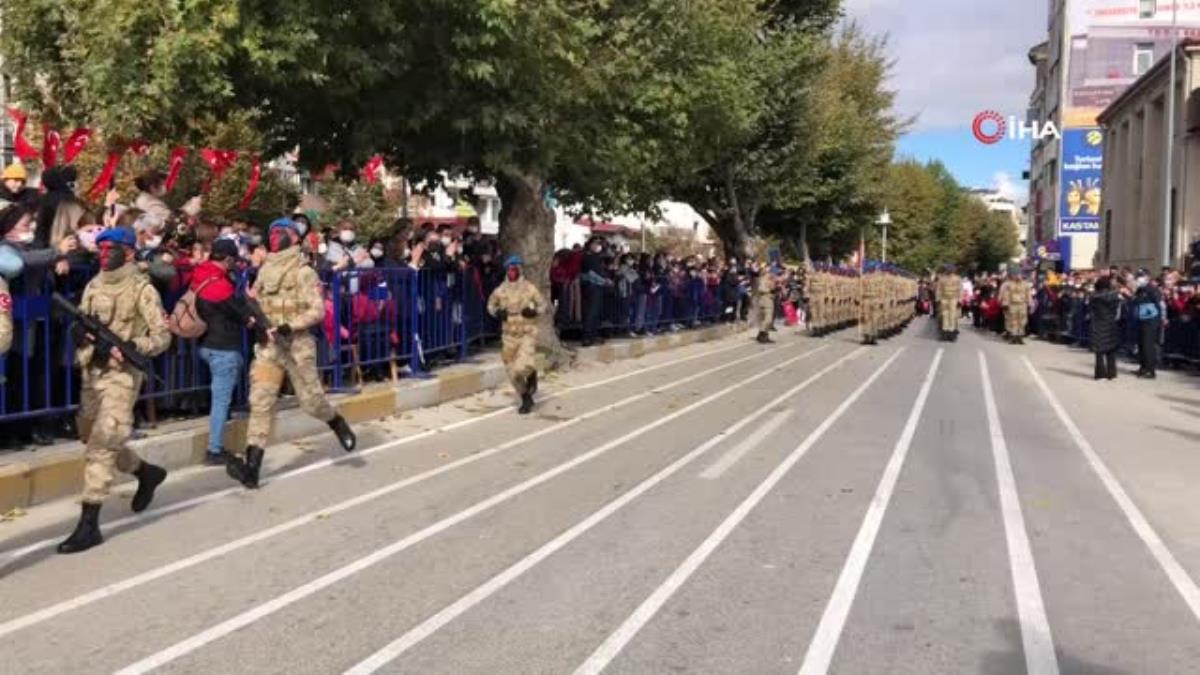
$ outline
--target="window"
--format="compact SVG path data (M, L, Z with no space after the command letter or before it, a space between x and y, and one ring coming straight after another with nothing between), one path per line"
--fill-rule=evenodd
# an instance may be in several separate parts
M1139 43L1134 46L1134 52L1133 75L1139 76L1146 72L1153 65L1154 53L1154 47L1153 43Z
M1156 11L1156 0L1140 0L1139 18L1145 19L1154 18Z

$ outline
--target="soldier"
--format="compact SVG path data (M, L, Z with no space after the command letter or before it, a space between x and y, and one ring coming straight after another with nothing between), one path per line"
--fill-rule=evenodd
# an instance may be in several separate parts
M356 448L356 437L346 421L326 399L316 366L316 342L309 330L324 320L325 307L319 278L315 270L305 262L301 246L301 234L291 219L281 218L271 224L268 237L270 253L260 270L253 287L254 296L267 322L267 341L257 344L250 374L250 416L247 428L247 445L244 455L227 457L226 473L250 489L257 488L266 446L270 439L274 417L274 407L285 376L289 378L305 413L328 424L345 451L350 452Z
M1030 297L1030 288L1018 269L1010 269L1008 280L1003 283L999 292L1001 305L1004 311L1005 318L1006 340L1011 344L1024 344L1023 339L1028 321L1028 305Z
M86 444L82 513L74 532L57 547L58 552L65 554L85 551L103 542L98 520L101 503L108 494L117 470L135 475L139 483L131 505L133 512L141 512L149 506L159 485L166 479L167 471L142 460L126 444L133 427L133 409L143 381L143 374L125 362L123 355L115 346L105 344L109 352L98 353L95 335L86 334L81 336L75 359L83 374L78 425L80 437ZM80 310L98 321L145 356L157 356L169 347L171 339L160 297L148 278L138 270L135 261L136 235L131 228L113 228L96 237L101 271L85 288L80 304Z
M873 268L869 268L859 279L859 283L861 290L861 299L859 307L859 321L863 345L876 345L879 337L881 318L879 312L882 299L882 289L879 283L883 278Z
M959 320L960 314L959 307L961 292L961 279L953 265L945 265L936 282L935 290L941 338L944 341L956 341L959 333Z
M759 330L756 340L763 344L772 344L775 342L769 338L769 331L773 328L775 303L774 293L777 281L774 272L770 267L760 265L755 278L753 290L753 303L755 322Z
M519 255L511 255L506 262L506 280L490 295L486 310L502 324L502 349L501 356L511 383L522 400L518 413L524 415L532 411L537 385L537 372L535 360L537 337L537 318L546 308L545 301L535 285L522 276L523 261Z
M814 336L821 336L825 327L826 313L824 304L826 292L824 270L818 266L811 270L806 276L806 291L808 304L807 311L808 326L810 334Z

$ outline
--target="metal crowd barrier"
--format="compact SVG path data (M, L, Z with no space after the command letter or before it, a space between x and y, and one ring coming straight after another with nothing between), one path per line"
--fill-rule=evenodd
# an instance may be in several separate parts
M466 358L470 348L499 335L499 326L486 312L486 298L491 291L474 272L436 273L399 268L323 273L326 314L324 325L313 329L318 338L318 367L329 389L343 391L355 389L369 379L398 378L403 369L410 376L425 377L434 359L459 360ZM70 323L51 308L50 293L56 290L77 303L94 269L79 269L64 277L49 278L39 294L13 294L14 339L12 349L0 361L0 424L73 414L79 403L79 372L73 365L75 346L70 337ZM162 410L201 414L207 410L210 375L195 340L175 339L168 351L153 360L153 372L164 381L160 384L148 377L139 400L145 403L143 413L152 420ZM178 278L170 289L159 288L168 314L182 295L191 270L178 270ZM234 407L246 405L248 393L247 367L235 392ZM248 364L254 351L251 332L243 331L243 353ZM239 280L243 288L251 281L244 274Z
M631 284L619 283L603 288L600 329L612 333L655 333L684 328L691 328L720 321L723 315L723 304L718 300L716 287L708 286L702 278L689 278L673 285L665 278L659 278L653 288L644 288L642 283ZM581 330L586 311L587 293L579 280L554 284L552 296L555 304L555 326L561 332L573 332Z

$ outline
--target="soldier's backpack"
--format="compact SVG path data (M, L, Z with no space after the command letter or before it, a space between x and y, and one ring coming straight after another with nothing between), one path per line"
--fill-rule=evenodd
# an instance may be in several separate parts
M207 324L200 315L197 305L198 293L215 279L207 279L195 289L189 289L177 302L167 321L168 327L171 333L182 339L195 339L201 337L207 330Z

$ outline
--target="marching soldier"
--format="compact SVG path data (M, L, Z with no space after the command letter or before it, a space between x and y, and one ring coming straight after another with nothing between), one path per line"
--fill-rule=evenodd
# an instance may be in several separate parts
M759 330L757 337L758 342L764 344L772 344L775 342L769 338L769 332L773 326L775 305L774 291L777 283L773 270L768 266L760 265L754 282L753 293L753 303L755 322Z
M126 444L133 428L133 411L143 380L143 374L127 363L118 347L97 341L101 336L84 334L76 351L76 360L83 373L78 426L81 438L86 444L84 483L81 517L73 533L57 547L59 553L67 554L85 551L103 542L98 520L101 503L108 494L117 470L134 475L139 483L131 504L133 512L141 512L149 506L159 485L166 479L167 471L142 460ZM135 261L136 235L131 228L116 228L105 231L96 238L102 271L85 287L79 308L143 355L153 357L165 351L172 342L160 297L148 278L138 270ZM109 349L102 353L98 346Z
M1018 269L1012 268L1009 273L1009 279L1002 284L999 292L1001 305L1005 316L1006 340L1012 344L1024 344L1023 339L1028 321L1028 306L1030 298L1030 288Z
M827 315L825 306L827 293L826 276L823 267L817 266L807 275L808 317L808 323L810 334L814 336L821 336L826 326Z
M309 329L323 322L325 307L318 275L304 260L301 247L301 234L292 220L283 217L271 224L269 231L269 252L253 286L254 295L269 326L265 328L268 340L255 346L255 356L250 375L250 416L247 429L247 445L244 455L227 457L226 470L229 476L251 489L258 488L261 468L274 420L274 407L285 376L289 377L304 412L326 423L335 434L344 450L348 452L356 448L356 437L346 421L326 399L316 366L316 342Z
M882 275L872 267L860 277L860 283L862 290L862 295L859 310L859 319L863 345L875 345L878 341L881 323L880 309L882 309L883 291L880 282L886 282Z
M961 280L953 265L945 265L942 272L938 277L935 289L941 338L944 341L956 341L959 333L959 321L960 315L959 306L962 287Z
M511 383L522 400L518 413L524 415L532 411L538 384L536 364L537 318L546 308L546 303L534 284L522 276L523 259L519 256L513 255L506 260L506 278L488 299L487 311L502 324L502 347L501 356Z

